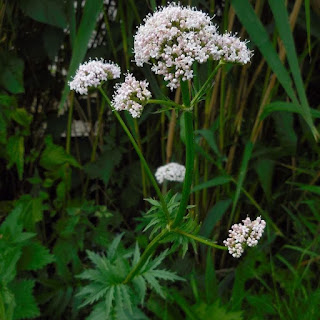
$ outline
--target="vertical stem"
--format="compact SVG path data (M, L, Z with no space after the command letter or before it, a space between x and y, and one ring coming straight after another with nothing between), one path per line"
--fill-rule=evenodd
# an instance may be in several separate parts
M147 196L147 191L146 176L143 164L140 161L141 173L142 183L143 193L143 197L146 198ZM136 119L134 119L134 127L136 134L137 139L137 143L141 151L142 151L142 147L140 135L138 124Z
M132 268L130 272L126 278L123 283L125 284L129 282L137 274L144 265L149 257L151 256L159 244L160 241L169 233L169 229L163 229L148 245L144 251L136 265Z
M126 133L136 152L139 157L141 162L145 169L145 171L159 198L168 223L170 223L170 215L166 203L159 187L141 151L138 145L127 126L117 111L112 108L112 104L110 100L101 87L99 87L100 92L111 108L116 117L123 129Z
M183 186L182 194L182 198L180 204L177 215L173 223L173 227L177 226L182 220L185 213L188 202L193 175L194 163L194 144L193 121L193 115L191 112L185 111L182 116L183 116L184 124L185 126L184 131L186 150L186 171L185 178ZM183 103L186 107L190 107L190 95L189 91L188 82L181 81L181 87Z

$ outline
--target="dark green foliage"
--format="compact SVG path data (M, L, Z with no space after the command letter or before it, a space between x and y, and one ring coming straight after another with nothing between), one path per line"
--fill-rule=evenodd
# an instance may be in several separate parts
M145 295L148 288L152 289L164 298L164 292L159 280L168 280L173 281L182 279L174 273L157 268L166 256L168 251L165 251L157 257L153 259L148 259L145 264L136 276L128 283L125 280L131 268L135 266L140 258L140 251L137 243L134 251L131 266L128 260L132 255L132 250L125 250L120 244L123 234L119 234L108 247L106 255L100 255L88 250L87 253L88 257L94 266L94 269L87 269L78 276L80 279L89 281L89 284L81 288L77 296L82 300L80 307L94 304L93 310L88 318L93 320L104 319L146 319L143 313L137 309L137 305L143 305L145 299Z
M320 307L319 258L320 189L318 132L320 115L319 106L319 12L314 1L257 1L239 0L225 1L181 0L182 5L191 4L213 16L221 32L227 29L248 39L254 56L250 65L242 66L225 65L208 85L208 91L199 90L216 65L212 62L192 66L196 77L190 86L194 130L194 173L188 205L179 224L173 226L182 197L182 184L169 183L162 187L164 202L156 194L132 145L99 93L93 90L87 97L69 92L68 82L82 62L95 57L117 62L124 73L127 69L140 80L147 79L154 98L181 102L181 94L169 91L162 79L151 71L149 64L140 69L134 63L133 36L144 17L167 1L125 0L113 1L91 0L11 0L0 2L0 319L72 319L238 320L243 319L318 320ZM154 174L157 167L171 161L185 164L185 142L192 139L181 116L181 109L152 104L146 106L141 118L136 121L127 114L121 114ZM267 221L267 229L257 248L249 248L239 260L213 247L227 238L229 226L247 217L260 216ZM67 137L67 122L72 104L71 120L80 120L89 125L86 134ZM103 87L108 97L112 97L117 80L104 83ZM102 105L104 109L100 126L96 125Z

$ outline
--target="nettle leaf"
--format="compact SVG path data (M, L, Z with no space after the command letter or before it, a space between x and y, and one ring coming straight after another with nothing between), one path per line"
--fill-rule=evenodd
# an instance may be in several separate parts
M0 86L1 86L8 91L13 94L24 93L23 75L24 67L24 63L21 59L16 56L11 52L0 52Z
M28 128L32 122L33 116L28 113L24 108L16 108L10 113L10 117L19 124L24 127Z
M22 255L19 261L19 269L22 270L36 270L40 269L46 265L53 262L55 260L54 255L50 254L48 249L44 247L44 246L37 242L33 242L28 245L29 246L24 247L22 251Z
M65 149L63 147L56 145L52 142L52 139L49 135L45 140L46 146L45 150L42 152L40 160L40 166L48 170L55 170L59 167L65 164L68 164L73 166L79 168L81 167L74 157L66 153Z
M7 164L8 168L11 168L13 164L15 164L17 168L19 179L20 180L22 180L23 176L24 166L24 155L25 151L24 142L24 137L22 136L13 136L9 138L7 142L6 151L9 163Z
M45 0L47 1L39 0L21 0L20 5L21 9L25 12L25 14L37 21L58 27L64 29L67 25L67 18L66 11L64 6L64 2L59 0Z
M36 317L40 315L40 312L34 297L32 293L34 285L35 284L33 280L19 280L21 281L16 281L10 284L10 288L14 294L15 302L14 314L13 319L27 319Z

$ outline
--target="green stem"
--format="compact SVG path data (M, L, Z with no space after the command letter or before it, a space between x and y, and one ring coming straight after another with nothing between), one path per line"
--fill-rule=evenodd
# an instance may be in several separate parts
M173 223L173 227L178 225L182 220L185 214L188 203L189 196L192 183L194 164L194 144L193 121L193 114L187 111L183 113L185 129L184 127L184 134L186 149L186 172L182 192L182 196L178 211L175 219ZM183 102L186 107L190 107L190 100L188 82L181 81L181 90L182 94Z
M196 241L204 244L215 248L218 249L223 250L227 250L227 247L218 245L212 241L208 239L204 238L200 236L195 236L197 235L190 234L179 229L171 229L172 232L178 233Z
M175 103L174 101L168 100L151 99L150 99L145 103L148 104L154 104L163 105L176 108L182 109L184 107L179 104Z
M207 90L212 83L212 81L219 69L219 68L226 63L221 60L209 76L205 83L203 85L199 90L195 96L192 100L189 106L191 108L200 100Z
M149 177L150 181L154 188L159 198L168 223L170 223L170 215L166 203L159 187L141 151L139 147L127 126L126 125L117 111L113 109L112 104L110 100L101 87L99 87L99 89L102 95L109 105L113 111L120 124L126 133L133 146L137 153L143 166L144 166L146 173Z
M144 251L136 265L132 268L130 272L126 278L123 283L125 284L129 282L130 280L134 278L144 265L147 260L153 253L161 240L165 237L166 237L169 232L169 230L167 229L163 229L148 245Z

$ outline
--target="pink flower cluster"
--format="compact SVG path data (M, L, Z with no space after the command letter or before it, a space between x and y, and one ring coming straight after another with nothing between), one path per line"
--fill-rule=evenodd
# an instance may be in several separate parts
M190 7L181 7L180 5L172 3L166 7L159 8L153 15L149 14L144 20L144 24L139 27L134 38L134 45L135 61L138 66L143 66L144 63L151 63L153 72L164 76L164 80L168 82L168 86L171 90L180 86L180 80L184 81L193 78L193 73L192 66L195 61L202 63L206 62L209 58L216 60L234 61L245 64L249 61L252 54L247 48L244 42L234 40L235 37L228 34L222 36L218 34L216 26L211 22L211 18L203 12ZM229 36L231 41L226 41ZM233 57L236 53L237 58Z
M97 87L103 82L111 79L120 78L121 71L119 66L117 64L110 62L106 62L102 59L100 60L96 59L94 60L90 60L79 66L74 77L72 81L69 82L70 89L74 90L80 94L88 94L88 88L93 87Z
M133 118L137 118L140 117L143 110L143 105L140 103L151 98L151 92L147 88L149 84L146 80L142 81L138 81L132 74L128 73L125 78L125 80L123 83L115 85L115 94L114 92L112 103L115 110L120 111L125 110L129 111Z
M252 222L248 216L245 220L242 220L243 224L239 223L240 224L234 224L229 231L229 237L223 242L226 247L227 245L229 253L234 257L238 258L243 254L245 246L253 247L257 245L260 238L261 238L266 225L266 222L259 217L255 218L257 219Z

